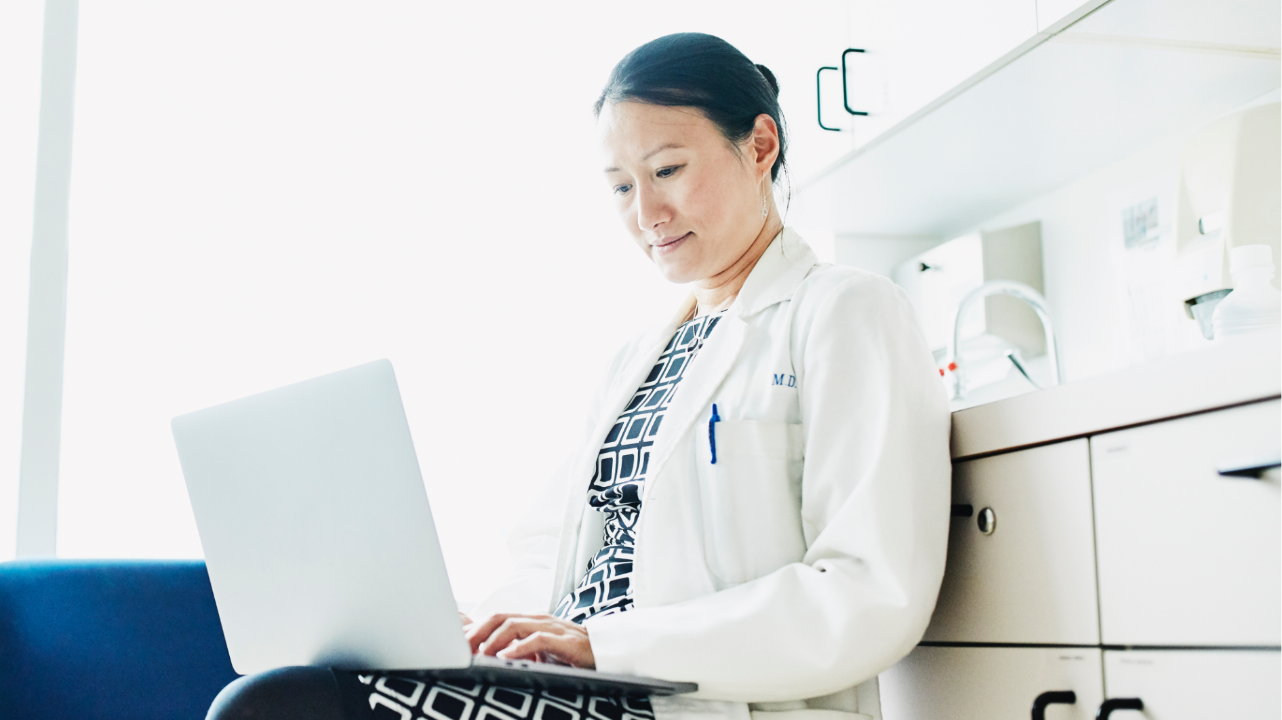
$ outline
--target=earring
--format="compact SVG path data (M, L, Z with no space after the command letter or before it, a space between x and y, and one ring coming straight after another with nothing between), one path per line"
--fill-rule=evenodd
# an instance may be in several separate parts
M763 199L761 209L761 214L763 218L768 217L769 212L767 200L768 194L767 195L763 195Z

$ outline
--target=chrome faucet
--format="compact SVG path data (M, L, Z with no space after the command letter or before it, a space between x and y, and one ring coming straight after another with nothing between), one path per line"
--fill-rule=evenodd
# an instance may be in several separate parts
M966 312L974 302L992 295L1003 294L1017 297L1030 305L1041 321L1045 335L1045 343L1050 366L1052 387L1063 382L1060 360L1056 338L1045 298L1034 289L1022 283L1008 280L994 280L985 283L967 294L960 302L955 318L953 338L948 350L948 356L951 360L953 379L953 400L962 400L965 392L965 374L959 353L961 322ZM1035 386L1041 388L1030 376L1014 350L1007 352L1007 356L1020 372Z

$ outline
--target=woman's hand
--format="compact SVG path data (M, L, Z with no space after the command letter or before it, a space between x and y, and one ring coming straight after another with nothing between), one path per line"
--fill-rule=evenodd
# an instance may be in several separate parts
M466 635L473 653L501 657L507 659L529 659L544 662L555 661L586 669L595 669L595 661L587 632L584 628L571 622L548 615L496 614L467 628Z

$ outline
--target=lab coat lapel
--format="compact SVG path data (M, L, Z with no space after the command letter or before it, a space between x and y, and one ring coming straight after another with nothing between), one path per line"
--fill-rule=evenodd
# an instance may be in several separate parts
M645 491L647 497L676 444L697 420L709 421L710 416L707 412L716 392L740 355L746 340L748 325L746 318L773 304L788 298L817 261L815 254L792 229L784 229L776 236L748 277L735 302L718 323L704 346L686 371L677 389L652 454L652 465Z
M645 490L646 497L659 476L674 447L696 421L710 419L702 416L714 398L714 394L734 364L744 346L747 333L747 323L731 311L721 318L706 342L685 372L676 390L652 455L652 467Z
M735 303L720 321L693 362L689 366L675 394L653 451L642 506L679 441L702 417L745 346L748 327L746 318L788 297L818 260L808 246L788 228L776 237L748 278ZM610 383L595 426L583 451L569 474L560 545L554 579L553 606L574 587L583 568L578 563L586 542L597 542L600 538L583 537L584 513L589 511L585 496L601 443L695 303L690 295L667 324L659 326L636 344L637 351Z
M562 524L563 529L554 579L555 587L552 600L553 605L577 583L579 548L585 538L581 538L579 531L583 523L583 513L588 511L586 495L600 448L607 434L647 376L676 330L690 313L696 299L691 295L666 325L659 326L638 343L639 350L611 382L599 417L586 446L567 479L571 484L567 495ZM590 543L597 538L587 538Z

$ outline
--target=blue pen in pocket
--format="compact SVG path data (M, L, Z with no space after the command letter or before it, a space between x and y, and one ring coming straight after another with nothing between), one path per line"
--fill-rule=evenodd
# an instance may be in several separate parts
M712 414L709 423L709 441L711 457L711 464L716 464L717 458L715 435L715 423L721 420L718 414L715 402L712 406Z

